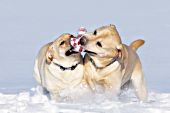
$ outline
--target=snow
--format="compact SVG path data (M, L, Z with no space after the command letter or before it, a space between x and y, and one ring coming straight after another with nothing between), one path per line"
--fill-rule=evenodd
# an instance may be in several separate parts
M149 97L147 102L142 102L138 101L138 100L134 94L133 90L125 91L117 98L108 99L104 97L107 95L95 95L96 97L95 99L91 99L95 97L89 97L89 99L85 101L73 101L65 100L58 102L53 101L55 100L50 100L47 95L43 95L39 90L38 88L32 88L31 90L27 91L23 91L19 93L12 94L8 94L0 93L0 113L170 113L170 93L165 93L149 92Z

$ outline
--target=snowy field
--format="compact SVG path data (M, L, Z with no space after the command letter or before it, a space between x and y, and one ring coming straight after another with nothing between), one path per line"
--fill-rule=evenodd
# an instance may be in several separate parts
M31 0L27 1L19 0L0 0L0 113L170 113L170 54L169 50L170 46L170 0L144 0L138 1L134 0L128 1L118 0L120 1L108 0L101 1L97 0L86 0L82 1L78 0L63 0L59 1L55 0L46 1L38 0ZM71 33L75 34L77 29L81 26L86 27L88 31L92 31L97 28L109 24L114 24L116 25L122 39L123 43L128 44L134 40L140 38L144 39L147 42L138 51L142 63L147 85L149 92L149 97L148 102L143 103L138 101L133 92L133 91L124 92L117 98L108 99L103 95L88 96L79 101L69 102L64 101L59 103L49 100L47 96L41 94L36 87L37 84L32 76L35 57L37 54L41 46L55 39L63 33Z
M108 99L104 97L105 96L99 94L94 97L88 97L88 101L87 99L86 101L82 99L78 101L68 101L64 100L58 103L55 102L51 100L49 100L47 96L43 95L39 92L38 88L33 88L29 91L23 91L19 93L15 94L4 94L0 93L0 113L170 113L170 94L166 93L163 93L149 92L149 97L148 102L139 102L135 96L132 90L123 93L118 97L120 98Z

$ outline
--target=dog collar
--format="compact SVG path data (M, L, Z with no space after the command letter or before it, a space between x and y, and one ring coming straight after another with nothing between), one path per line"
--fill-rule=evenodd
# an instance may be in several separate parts
M99 67L97 66L92 58L90 58L91 63L93 64L96 69L102 69L110 65L116 61L118 57L117 58L113 58L111 62L105 66L103 67Z
M55 65L59 67L62 71L69 70L73 70L81 63L79 62L76 64L70 67L65 67L58 64L54 62L53 62Z

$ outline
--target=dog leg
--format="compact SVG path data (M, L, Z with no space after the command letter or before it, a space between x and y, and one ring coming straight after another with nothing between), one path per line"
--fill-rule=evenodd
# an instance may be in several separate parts
M138 61L137 61L133 71L132 74L131 78L133 87L135 88L135 92L138 98L142 101L146 101L147 99L147 90L145 84L144 76L142 71L142 67L139 58Z
M107 93L110 92L112 96L118 96L120 92L121 82L121 81L120 77L116 76L111 76L113 77L108 77L104 79L103 80L103 85L105 89L105 90Z
M89 85L93 91L96 90L95 84L94 83L90 77L87 77L87 80Z
M122 87L121 85L121 90L123 91L127 91L128 89L132 89L133 88L132 83L131 79L130 81L129 79L125 84L124 83Z
M84 70L86 70L84 74L84 78L87 82L92 90L93 91L97 90L96 89L93 79L93 73L92 73L88 70L92 70L88 68L86 69Z

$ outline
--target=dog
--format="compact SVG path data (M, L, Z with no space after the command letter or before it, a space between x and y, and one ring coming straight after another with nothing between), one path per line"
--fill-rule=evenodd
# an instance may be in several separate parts
M83 59L80 53L81 52L75 52L70 44L70 38L75 36L68 34L62 34L61 36L52 42L49 43L43 46L40 50L37 56L35 61L34 72L34 76L36 80L45 90L49 91L50 95L51 98L55 100L59 100L60 97L65 98L70 98L71 92L75 93L78 89L82 91L82 84L85 85L84 82L84 72ZM80 95L81 91L79 94Z
M139 39L133 42L128 46L122 43L121 39L117 30L116 29L115 25L106 25L108 26L104 26L97 29L92 33L88 33L84 34L84 39L85 52L86 52L84 60L85 72L85 78L88 82L89 85L93 91L97 90L98 86L102 87L105 91L109 91L110 92L114 95L116 95L120 94L121 89L124 85L130 81L135 90L135 92L138 98L142 101L146 101L147 99L147 91L146 87L141 63L139 57L136 52L136 51L140 46L144 44L144 40Z

